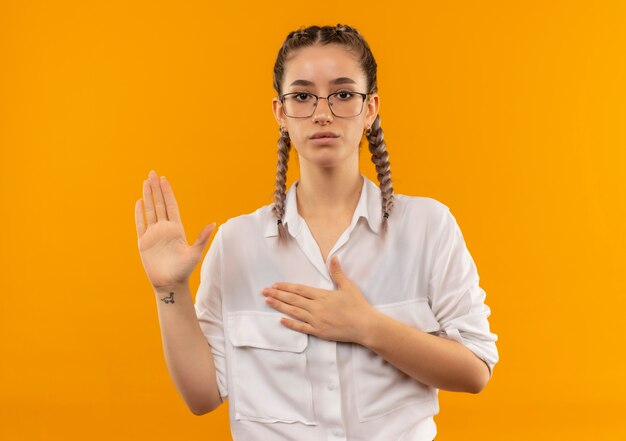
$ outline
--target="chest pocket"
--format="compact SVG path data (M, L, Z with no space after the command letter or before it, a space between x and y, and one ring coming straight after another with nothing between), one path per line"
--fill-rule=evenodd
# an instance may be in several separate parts
M232 362L232 381L234 385L234 397L231 397L236 419L270 423L275 422L298 422L310 425L317 424L314 417L312 393L312 386L307 370L306 349L308 345L308 335L289 329L280 323L281 314L269 312L247 311L228 312L228 332L233 351Z
M353 355L356 402L359 419L362 422L376 418L408 405L427 400L436 399L436 389L417 381L398 369L376 353L363 346L355 344L353 348ZM375 306L379 311L412 327L417 328L425 332L434 332L439 330L440 326L428 304L427 299L412 299L407 301Z

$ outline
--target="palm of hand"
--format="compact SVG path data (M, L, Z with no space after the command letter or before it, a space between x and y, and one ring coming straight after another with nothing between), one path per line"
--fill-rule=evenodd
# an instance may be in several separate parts
M143 199L136 200L135 207L135 221L139 248L141 260L149 279L154 288L171 288L176 285L186 283L194 268L202 258L202 254L211 233L215 227L215 223L206 226L192 245L188 245L175 196L169 183L163 176L159 179L155 171L151 171L148 178L143 182Z
M188 245L182 225L166 220L159 220L159 222L150 225L144 234L139 238L138 245L143 265L153 287L158 288L184 283L189 275L198 263L199 257L194 249Z

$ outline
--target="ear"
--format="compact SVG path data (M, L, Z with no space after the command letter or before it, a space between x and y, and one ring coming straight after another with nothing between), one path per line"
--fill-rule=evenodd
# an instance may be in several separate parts
M281 126L286 127L286 118L283 112L282 108L282 104L278 98L274 97L272 101L272 108L274 116L276 120L280 127Z
M365 120L367 126L370 127L373 123L377 116L379 111L379 97L378 93L373 93L368 96L365 103L366 107Z

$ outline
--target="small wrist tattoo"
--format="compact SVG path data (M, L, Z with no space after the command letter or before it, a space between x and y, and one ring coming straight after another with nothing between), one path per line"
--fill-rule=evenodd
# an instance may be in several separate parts
M170 292L168 297L165 297L160 300L164 301L166 303L174 303L174 297L173 299L174 293L175 292Z

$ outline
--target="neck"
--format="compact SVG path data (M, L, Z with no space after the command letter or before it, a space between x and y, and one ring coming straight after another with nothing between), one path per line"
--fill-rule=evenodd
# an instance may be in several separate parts
M301 216L308 219L315 218L328 218L335 219L352 215L357 205L364 184L364 180L359 171L358 167L347 170L316 168L301 168L301 176L296 189L296 195L298 211Z

